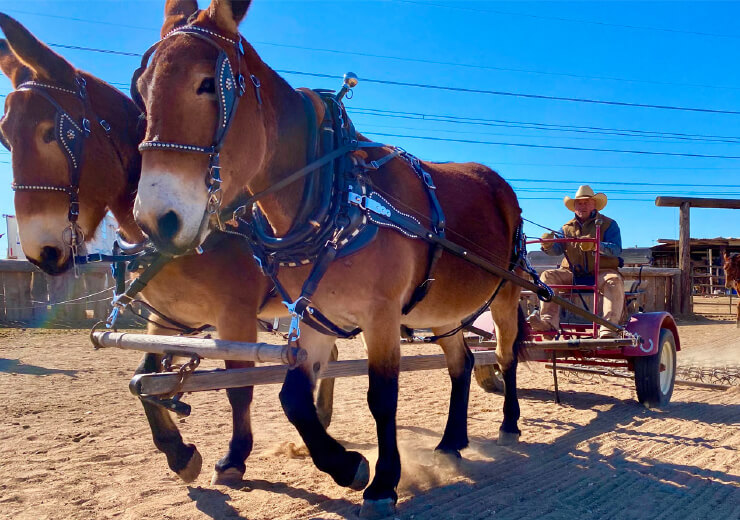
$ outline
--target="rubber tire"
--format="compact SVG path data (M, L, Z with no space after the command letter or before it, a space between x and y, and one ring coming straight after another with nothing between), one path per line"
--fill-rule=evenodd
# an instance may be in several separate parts
M662 328L660 331L658 352L652 356L634 357L635 377L635 382L638 400L642 404L648 408L660 408L668 405L674 388L676 368L676 348L673 333L668 329ZM672 358L672 372L669 376L670 383L665 391L661 388L660 373L660 360L665 349Z
M491 393L504 393L505 386L502 373L498 365L476 365L474 367L474 374L477 384L485 391Z

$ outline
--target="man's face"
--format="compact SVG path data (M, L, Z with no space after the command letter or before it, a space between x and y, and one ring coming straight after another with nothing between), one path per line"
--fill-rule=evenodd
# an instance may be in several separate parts
M592 211L595 210L595 201L591 198L586 199L575 199L575 214L579 219L583 220L589 217Z

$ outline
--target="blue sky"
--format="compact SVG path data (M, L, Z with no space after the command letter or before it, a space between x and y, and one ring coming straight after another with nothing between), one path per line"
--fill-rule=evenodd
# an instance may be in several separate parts
M317 1L255 0L241 28L244 35L274 69L334 75L352 70L362 78L458 88L740 112L739 2L505 2L437 0ZM563 195L572 195L582 182L611 197L604 213L620 222L625 246L650 246L659 238L678 238L678 210L654 207L655 195L674 195L740 198L740 159L659 155L654 152L740 157L740 115L608 105L390 85L362 80L347 105L357 128L371 138L401 146L425 160L481 162L495 169L515 187L526 218L557 228L572 216L561 203ZM0 9L16 18L46 43L141 53L159 37L164 1L26 1L0 1ZM75 65L124 89L140 58L54 47ZM692 237L740 236L738 210L692 210ZM2 152L0 160L0 213L13 213L9 156ZM340 80L285 74L286 79L296 86L337 88ZM653 154L618 153L517 146L512 144L645 151ZM432 121L439 115L478 119L477 123ZM417 139L408 136L502 143L487 144ZM0 95L10 91L10 84L4 77L0 78ZM536 236L543 231L528 224L526 233Z

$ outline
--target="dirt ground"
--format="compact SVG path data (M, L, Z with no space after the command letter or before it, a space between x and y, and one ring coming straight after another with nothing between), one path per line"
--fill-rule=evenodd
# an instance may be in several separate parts
M460 469L433 466L432 451L442 434L447 412L449 381L444 370L402 375L398 420L403 469L397 518L407 519L672 519L740 520L740 387L724 391L677 387L666 410L647 410L636 402L632 381L561 375L562 405L553 404L552 379L545 367L534 363L519 369L522 441L514 448L497 447L495 440L501 419L502 397L472 385L469 420L470 444ZM230 411L224 392L192 394L183 399L194 407L192 416L177 421L186 441L196 443L204 457L203 472L193 485L184 485L168 470L164 456L155 450L140 405L126 387L139 355L121 351L92 351L84 331L61 331L0 329L0 519L252 519L355 518L363 494L341 488L314 467L293 427L286 421L277 399L279 385L257 387L253 409L255 448L247 464L246 480L238 487L210 486L211 468L224 453L230 436ZM347 447L363 452L373 464L377 454L374 426L365 401L367 378L348 378L337 381L334 418L329 431ZM683 348L677 363L740 363L740 334L734 323L682 323L680 331ZM362 349L358 341L340 342L340 358L361 357ZM421 347L403 347L406 355L422 351Z

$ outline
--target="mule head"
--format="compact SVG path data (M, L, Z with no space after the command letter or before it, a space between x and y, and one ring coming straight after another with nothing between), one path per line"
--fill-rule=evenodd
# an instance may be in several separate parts
M263 122L264 107L259 104L255 81L250 78L265 66L239 34L238 27L251 2L214 0L207 9L197 12L197 3L190 1L168 1L165 8L165 20L162 30L163 38L157 45L148 64L144 60L139 78L133 82L147 116L147 132L142 146L142 171L134 212L138 223L161 250L178 253L199 245L208 234L211 215L207 210L214 191L212 179L214 156L205 151L217 147L221 181L218 197L225 203L236 198L244 185L235 181L237 164L240 171L258 171L264 162L268 129ZM239 109L227 114L229 102L223 103L224 95L229 96ZM240 88L239 76L245 81Z
M727 253L723 253L723 258L724 262L723 266L725 273L725 284L727 288L736 288L740 289L740 253L736 253L729 255Z
M115 163L121 164L96 119L91 119L90 98L101 97L99 91L114 92L113 88L79 71L37 39L17 21L0 13L0 27L8 40L0 40L0 69L10 78L14 88L22 87L7 96L0 131L11 152L15 193L14 202L22 247L27 259L49 274L61 274L72 266L72 234L78 242L92 238L97 226L104 217L110 200L121 200L128 189L132 205L134 195L121 165L117 170ZM81 144L75 159L78 165L79 207L72 207L70 192L40 187L69 187L72 183L72 160L64 147L69 145L70 138ZM85 116L96 126L86 138L82 127ZM80 95L80 77L86 81L88 96L84 100ZM68 115L63 132L60 132L60 109ZM54 87L27 88L29 81ZM131 156L123 147L121 153L128 163ZM70 217L76 210L78 214L73 226ZM58 134L70 132L64 141ZM136 154L135 144L130 149ZM44 97L45 92L52 101Z

